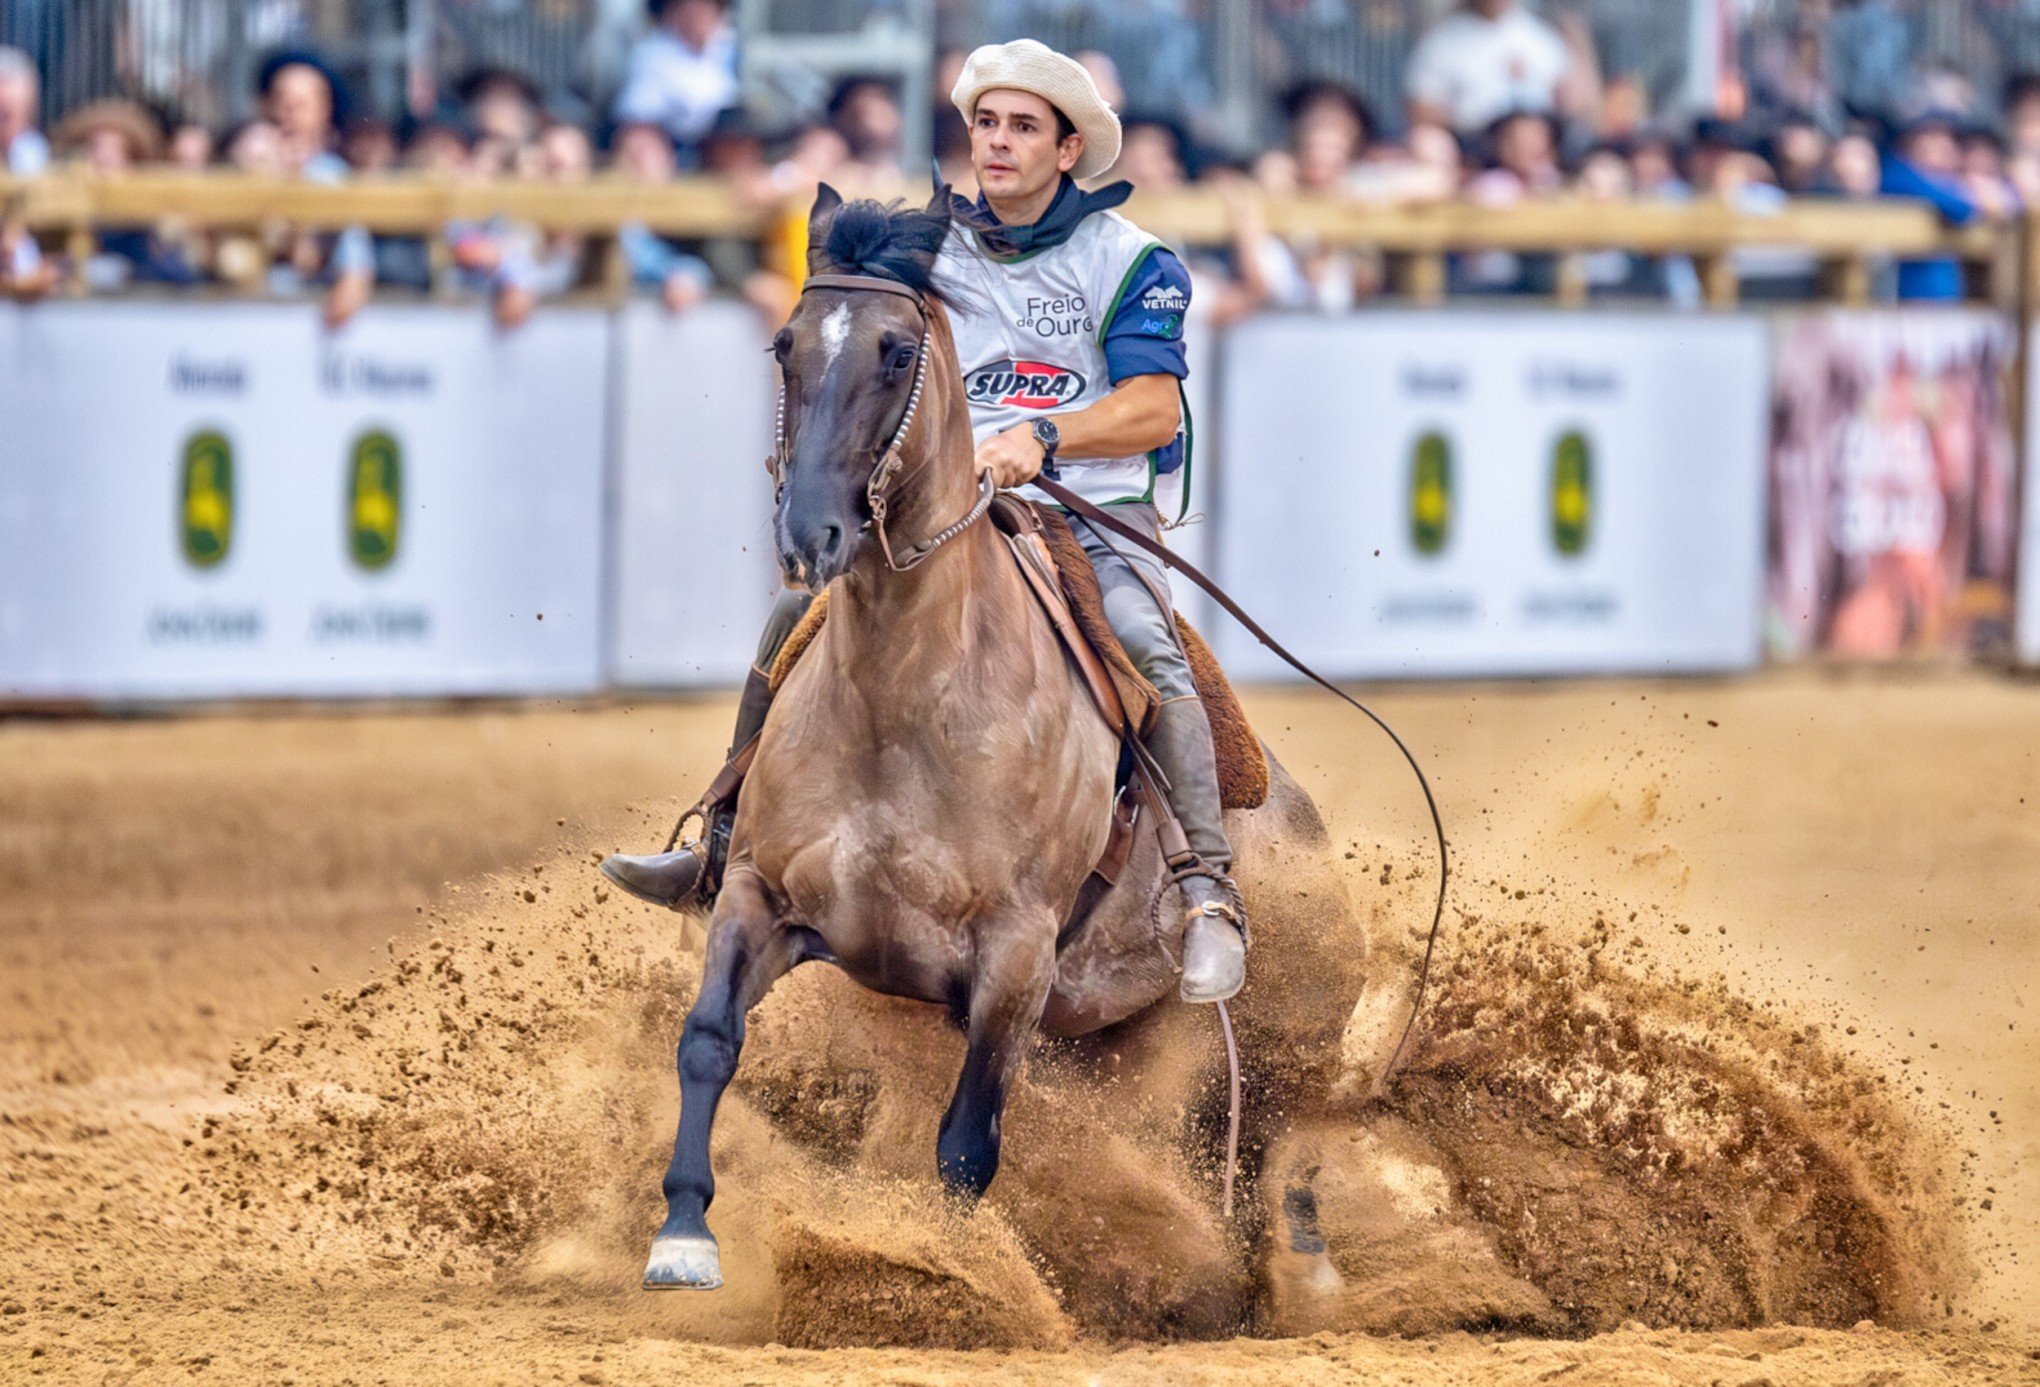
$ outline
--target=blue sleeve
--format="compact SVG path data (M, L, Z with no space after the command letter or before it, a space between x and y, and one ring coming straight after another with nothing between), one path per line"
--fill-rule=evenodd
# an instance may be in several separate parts
M1190 276L1178 257L1165 247L1154 247L1142 256L1112 307L1101 338L1110 380L1115 384L1138 375L1165 374L1181 379L1189 374L1182 333L1190 301Z
M1949 223L1959 226L1968 224L1978 216L1978 208L1953 181L1928 174L1898 158L1887 158L1883 165L1880 192L1885 196L1922 199L1932 204Z

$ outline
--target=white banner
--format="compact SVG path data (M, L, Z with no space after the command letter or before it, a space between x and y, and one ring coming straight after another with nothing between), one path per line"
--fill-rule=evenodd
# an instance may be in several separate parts
M1758 317L1616 314L1371 312L1346 318L1264 317L1238 325L1224 343L1217 577L1298 655L1336 678L1733 670L1757 663L1761 604L1767 333ZM1240 678L1288 677L1287 669L1240 631L1221 625L1218 652Z
M498 333L479 309L377 306L339 334L323 331L314 305L53 304L0 313L0 696L107 699L260 696L523 694L594 690L601 678L601 453L608 382L609 322L600 312L550 311L516 333Z
M620 316L621 365L617 408L614 614L608 671L612 684L633 687L735 685L744 679L780 581L772 537L773 487L764 463L769 453L777 372L766 350L771 335L756 310L735 301L713 301L677 317L652 302L628 304Z

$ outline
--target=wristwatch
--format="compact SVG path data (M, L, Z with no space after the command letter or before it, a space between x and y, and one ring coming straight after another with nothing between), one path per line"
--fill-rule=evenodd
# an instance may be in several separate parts
M1032 421L1031 430L1033 438L1043 449L1043 465L1052 463L1060 444L1060 431L1053 419L1043 417Z

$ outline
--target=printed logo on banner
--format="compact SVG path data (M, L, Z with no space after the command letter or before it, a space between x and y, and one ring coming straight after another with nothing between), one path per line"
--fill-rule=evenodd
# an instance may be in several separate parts
M1570 557L1582 554L1591 540L1593 519L1593 472L1591 443L1583 430L1571 430L1560 436L1554 448L1551 475L1551 539L1558 553Z
M347 497L348 556L357 567L370 572L386 568L395 560L399 544L402 494L402 452L392 433L378 429L361 434L350 452Z
M1423 433L1417 438L1412 453L1409 503L1411 540L1417 551L1425 555L1435 555L1443 551L1449 541L1451 532L1453 471L1451 445L1444 433L1434 430Z
M1055 408L1073 401L1084 390L1085 378L1077 372L1043 362L1003 360L971 372L966 383L970 403L1000 405L1039 410Z
M232 445L222 432L208 429L195 432L186 440L182 453L179 484L179 528L181 553L194 568L209 569L225 561L231 549L234 521L234 465Z

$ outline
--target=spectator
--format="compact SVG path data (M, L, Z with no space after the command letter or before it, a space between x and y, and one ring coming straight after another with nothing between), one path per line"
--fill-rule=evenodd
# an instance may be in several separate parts
M212 131L205 124L187 119L176 122L169 139L167 149L167 161L170 166L182 172L201 173L211 168L215 155L216 145Z
M2009 178L2006 142L1992 128L1971 122L1959 132L1960 165L1963 182L1985 215L1995 220L2005 220L2017 215L2024 203L2021 193Z
M1627 250L1613 248L1581 254L1578 267L1591 297L1665 297L1666 288L1660 267L1646 257ZM1600 143L1585 151L1573 176L1570 187L1580 200L1598 206L1610 206L1634 200L1635 192L1631 164L1624 148L1612 143Z
M531 145L539 130L541 121L541 99L537 86L524 74L501 68L479 68L464 78L456 87L467 126L477 140L496 138L516 151Z
M35 126L40 94L39 74L29 56L16 48L0 48L0 167L18 177L34 176L44 171L50 162L50 144Z
M285 172L318 183L342 182L350 172L337 150L337 121L345 112L339 80L322 60L307 52L288 51L271 56L261 67L258 84L265 116L277 132L280 159ZM326 289L324 316L328 327L339 328L366 304L374 283L376 255L373 239L363 228L349 227L332 236L301 234L292 236L286 253L273 262L269 276L272 292L289 292L302 285L324 282Z
M337 124L341 105L338 79L323 61L308 53L292 51L275 55L265 62L258 77L263 113L279 134L284 168L315 181L336 181L346 176L346 165L337 152Z
M1556 117L1540 110L1518 110L1499 117L1485 134L1489 166L1466 184L1465 197L1479 206L1501 208L1554 193L1563 185L1558 162L1559 130ZM1463 292L1547 293L1556 283L1557 259L1551 254L1522 255L1498 250L1458 256L1453 271L1453 279Z
M402 156L403 167L411 171L444 177L458 175L468 167L469 147L465 134L455 126L443 121L433 121L421 125L413 132Z
M1556 118L1540 111L1522 110L1502 115L1485 134L1490 160L1488 169L1473 179L1467 188L1468 199L1484 206L1507 206L1529 197L1545 196L1557 190L1563 183L1558 160L1560 133Z
M667 310L681 314L704 300L711 285L711 272L702 258L679 248L641 223L631 222L618 229L618 245L625 258L632 285L656 288ZM634 181L649 183L670 181L677 169L675 147L661 126L647 122L627 124L618 130L612 154L615 169Z
M1883 164L1880 191L1884 196L1921 199L1930 203L1951 225L1966 225L1979 219L1985 212L1961 182L1960 117L1946 112L1928 112L1906 125ZM1963 298L1964 284L1961 262L1947 256L1901 261L1897 273L1897 297L1903 301L1951 301Z
M1272 151L1257 162L1257 174L1264 187L1273 192L1303 192L1328 195L1348 192L1374 125L1370 111L1357 95L1337 84L1313 81L1293 89L1282 99L1289 126L1289 148L1285 151Z
M854 75L839 84L826 106L830 125L842 138L850 156L842 169L840 190L847 197L870 196L883 197L897 192L907 182L903 162L905 121L892 85L881 79Z
M1467 0L1423 36L1411 58L1406 79L1410 120L1444 124L1464 134L1484 130L1511 111L1547 112L1556 108L1560 86L1570 71L1567 43L1553 27L1524 9L1518 0Z
M1792 112L1782 118L1769 139L1770 163L1781 189L1791 195L1805 195L1812 192L1824 175L1830 151L1830 142L1827 132L1810 116L1802 112Z
M625 125L649 124L664 130L672 142L691 148L705 135L719 112L739 103L734 33L727 19L727 0L648 0L654 26L630 51L625 79L614 106L614 119Z
M1677 145L1671 136L1661 130L1646 130L1634 138L1628 146L1632 185L1637 196L1645 200L1680 202L1689 201L1692 195L1691 186L1682 175Z
M587 237L577 231L558 231L541 234L531 228L512 228L504 238L506 245L492 285L493 314L498 326L508 331L525 323L541 300L555 298L572 291L586 274ZM558 121L543 128L533 144L539 177L563 187L585 183L592 172L592 147L583 129Z
M1817 190L1827 195L1858 201L1870 200L1880 195L1882 180L1881 158L1876 141L1860 130L1853 130L1836 141L1830 151L1825 179Z
M60 278L56 264L44 257L26 221L23 195L17 192L0 205L0 297L22 303L38 301L54 291Z
M120 98L89 103L71 112L56 128L56 148L63 157L80 162L95 173L122 174L139 164L156 162L163 153L164 136L157 121L140 104Z
M1122 120L1122 141L1120 157L1112 172L1114 176L1128 180L1142 193L1164 193L1181 190L1188 182L1186 133L1174 121L1162 116L1128 114Z
M348 121L340 141L340 152L344 161L355 174L375 176L392 172L398 166L400 151L394 132L388 123L378 118L363 116Z
M164 135L155 117L137 103L119 99L90 103L72 112L56 129L56 145L61 154L104 176L120 176L138 165L156 161L163 152ZM118 290L136 282L192 284L200 278L189 254L189 239L174 224L161 228L127 226L94 228L97 246L81 266L85 285L96 291Z

